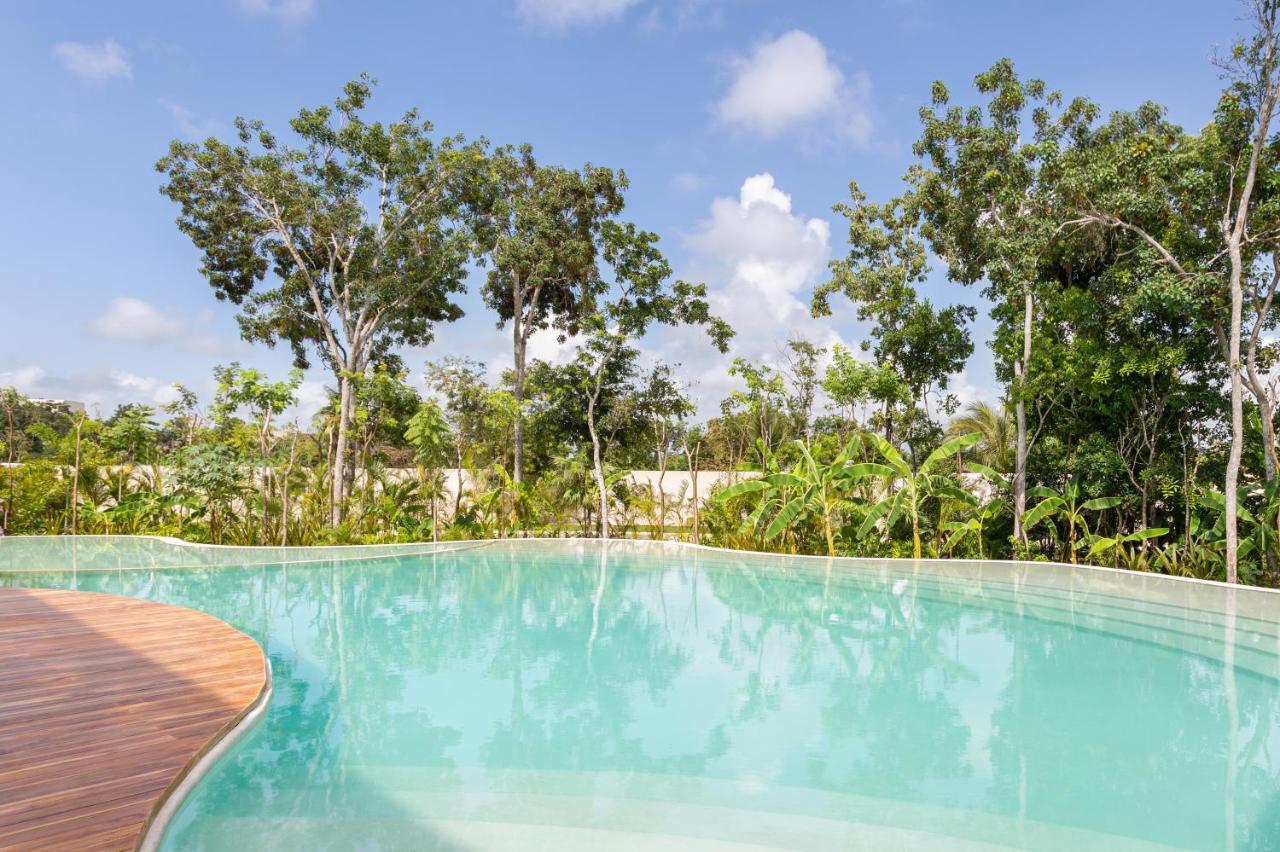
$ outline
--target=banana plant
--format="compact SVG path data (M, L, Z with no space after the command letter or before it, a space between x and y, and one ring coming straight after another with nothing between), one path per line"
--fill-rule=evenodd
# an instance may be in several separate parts
M1077 531L1082 530L1086 540L1090 539L1091 533L1085 512L1096 512L1115 507L1123 501L1121 497L1098 497L1082 501L1078 482L1074 478L1068 480L1060 493L1044 486L1031 489L1028 493L1033 497L1042 497L1042 501L1026 512L1023 517L1023 528L1029 530L1047 519L1054 518L1060 519L1067 528L1067 547L1071 564L1077 564Z
M1166 535L1170 531L1166 528L1146 528L1132 533L1110 537L1098 536L1092 536L1090 540L1090 548L1087 555L1091 558L1106 553L1111 553L1113 566L1118 566L1121 554L1125 553L1125 545L1136 543ZM1127 557L1128 562L1135 561Z
M971 497L948 476L937 472L943 462L982 440L982 433L976 432L950 438L938 447L914 470L898 450L880 435L864 431L865 438L877 449L883 462L865 462L849 466L849 476L853 479L878 479L882 481L884 496L871 507L858 531L859 537L864 537L883 519L886 531L905 515L911 522L914 559L921 558L920 516L923 503L930 498L949 498L963 501Z
M949 555L953 552L954 548L968 537L976 538L979 559L985 559L984 547L985 525L999 516L1005 509L1006 505L1004 501L998 498L993 499L978 507L964 520L947 521L940 525L940 530L950 534L946 541Z
M1277 507L1280 502L1280 486L1279 481L1268 485L1261 495L1262 502L1261 519L1244 504L1249 495L1246 488L1240 488L1237 510L1240 529L1238 553L1241 560L1255 553L1260 558L1277 549L1277 526L1270 520L1277 516ZM1200 494L1199 503L1218 512L1218 519L1209 533L1214 539L1225 540L1225 496L1219 491L1207 489Z
M768 541L774 540L784 532L809 519L815 519L821 524L828 556L836 556L834 532L842 513L850 503L847 495L849 483L856 467L849 464L857 442L855 438L849 442L828 465L815 460L808 445L799 439L793 443L801 456L791 470L769 472L759 478L740 482L720 492L716 499L721 502L746 494L759 494L761 499L744 524ZM762 447L765 466L773 466L773 456Z

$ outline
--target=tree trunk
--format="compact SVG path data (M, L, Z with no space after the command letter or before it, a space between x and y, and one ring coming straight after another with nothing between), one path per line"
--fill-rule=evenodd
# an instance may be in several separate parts
M1256 401L1262 426L1264 475L1266 484L1270 487L1277 477L1276 439L1274 425L1275 405L1269 388L1261 379L1257 370L1257 343L1258 327L1250 338L1245 357L1245 369L1249 388ZM1265 555L1268 570L1272 577L1280 576L1280 559L1274 546L1268 546ZM1259 328L1265 319L1265 315L1259 315L1255 320ZM1280 528L1280 513L1275 521ZM1270 297L1265 304L1270 305Z
M1231 314L1229 334L1228 366L1230 373L1231 403L1231 442L1224 482L1226 551L1226 580L1230 583L1238 583L1238 488L1243 446L1243 401L1240 356L1243 297L1241 244L1239 236L1234 234L1227 242L1231 264L1230 283Z
M700 536L699 524L700 520L699 509L698 474L698 455L700 448L700 444L696 444L692 449L685 443L684 450L691 478L693 518L693 543L698 544Z
M262 503L261 512L261 521L262 525L261 540L264 545L269 544L268 478L269 456L268 444L270 419L265 419L260 435L260 445L261 467L259 471L259 492Z
M527 344L523 322L523 288L517 280L513 288L513 346L514 380L513 394L516 402L516 414L514 426L512 479L517 485L523 481L524 459L524 434L523 409Z
M595 410L600 391L600 387L603 376L603 365L593 391L588 400L587 420L592 443L593 459L593 475L598 489L599 521L600 539L607 541L609 537L609 507L602 462L601 446L595 419Z
M1017 397L1015 401L1016 438L1014 477L1011 488L1014 505L1014 537L1020 540L1025 548L1028 543L1022 520L1026 510L1026 482L1028 447L1025 402L1025 390L1029 360L1031 356L1032 338L1033 298L1030 287L1025 287L1024 294L1023 342L1022 358L1013 363Z
M286 547L288 542L288 524L290 515L289 498L289 479L295 464L298 435L295 422L290 448L290 457L282 481L281 543L281 547Z
M344 374L339 376L339 395L338 418L336 426L336 442L333 466L331 472L332 479L331 498L331 525L335 527L342 523L345 497L349 414L352 403L352 384L349 377Z
M659 468L659 474L657 480L657 484L659 508L658 533L659 540L665 540L666 500L666 496L664 488L664 479L668 462L668 455L664 450L664 446L659 446L657 457ZM665 426L663 431L663 440L665 443Z
M461 448L461 443L456 446L456 459L457 463L456 478L456 487L453 510L451 517L451 522L456 522L459 513L463 487L463 462L464 454Z
M78 531L78 497L80 473L81 441L82 427L86 416L82 414L76 423L75 438L74 461L70 515L71 534L76 535Z

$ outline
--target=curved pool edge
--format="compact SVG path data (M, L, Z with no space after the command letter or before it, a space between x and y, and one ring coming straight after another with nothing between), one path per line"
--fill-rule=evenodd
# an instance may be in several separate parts
M263 686L255 700L213 737L192 758L157 801L141 831L134 852L155 852L160 849L164 835L176 814L192 792L229 750L251 732L264 717L269 706L273 688L272 666L264 650L265 674Z
M90 535L20 535L0 538L0 550L6 541L120 539L150 540L177 547L208 550L277 551L284 549L318 552L322 555L335 550L431 547L435 553L444 554L466 547L520 543L552 543L650 545L728 555L842 564L907 566L986 565L1041 567L1122 577L1133 577L1203 586L1219 590L1280 595L1280 589L1246 584L1088 564L1055 561L958 558L925 558L862 556L829 556L818 554L792 554L740 549L664 539L601 538L590 536L530 536L499 538L457 539L435 542L393 542L340 545L289 545L285 548L275 545L227 545L188 541L170 536L143 534L94 534ZM0 572L53 571L74 570L66 567L14 568L0 567ZM114 568L81 568L82 571L122 570ZM126 570L143 570L156 567L140 565ZM272 560L273 564L292 563L296 560ZM238 566L198 566L212 568ZM382 558L375 553L367 558Z

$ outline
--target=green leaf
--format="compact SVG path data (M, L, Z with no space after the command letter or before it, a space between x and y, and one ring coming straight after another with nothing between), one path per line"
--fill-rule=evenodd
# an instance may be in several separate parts
M912 473L910 467L899 451L880 435L872 432L865 432L867 437L877 449L884 460L895 470L897 474L905 478L910 478Z
M1003 475L990 466L976 462L967 462L967 467L971 470L995 482L1003 484L1004 479Z
M957 436L947 440L933 451L926 459L920 468L921 474L931 470L933 466L980 442L982 438L982 433L974 431L965 435Z
M1091 511L1100 511L1118 506L1123 502L1123 498L1119 497L1100 497L1085 501L1082 505L1083 509Z
M870 462L856 463L846 468L846 474L849 478L856 479L875 477L892 478L900 473L893 468L882 464Z
M1089 550L1088 555L1093 556L1097 554L1113 548L1118 545L1119 541L1117 539L1108 537L1099 537L1093 541Z
M787 528L804 509L805 502L803 498L796 498L785 505L778 513L765 531L765 540L771 540L776 537Z
M1062 498L1055 495L1047 498L1026 513L1023 520L1024 526L1028 529L1032 528L1060 508L1063 504Z
M891 499L886 499L877 503L871 507L858 529L857 534L858 538L864 538L890 510L894 501Z
M793 473L774 473L763 478L770 485L776 487L785 487L802 488L807 485L806 481Z
M768 489L769 485L766 481L757 479L740 482L732 485L718 493L715 498L716 502L724 502L747 493L755 493Z

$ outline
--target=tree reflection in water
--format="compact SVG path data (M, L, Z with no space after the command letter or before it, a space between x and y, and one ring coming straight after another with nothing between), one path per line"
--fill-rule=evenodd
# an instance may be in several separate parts
M246 837L306 848L459 846L458 823L499 821L650 830L748 841L773 814L786 834L792 817L881 825L1034 847L1084 841L1086 830L1119 839L1202 847L1267 848L1279 842L1276 627L1270 622L1093 592L1047 590L1032 569L1000 568L954 576L915 565L831 563L615 544L607 554L594 544L518 542L435 555L297 565L0 574L4 585L75 586L195 607L222 618L264 643L272 663L275 691L268 716L199 786L165 839L172 849L242 848ZM744 814L740 826L723 818L722 806Z

